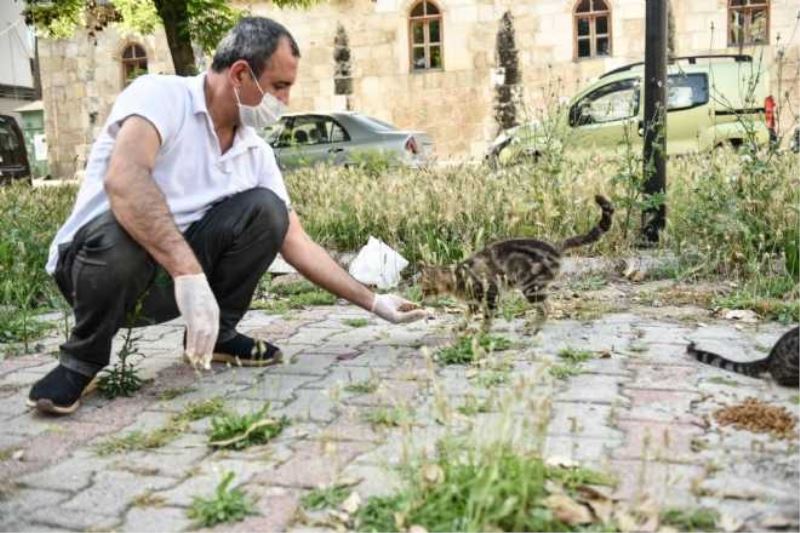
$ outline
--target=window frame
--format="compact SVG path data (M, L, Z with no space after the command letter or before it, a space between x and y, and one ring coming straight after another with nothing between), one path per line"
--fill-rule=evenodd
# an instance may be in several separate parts
M771 5L770 0L743 0L744 5L738 6L733 6L733 0L727 0L727 46L737 48L745 46L764 46L770 44L770 17ZM749 30L752 24L752 16L754 12L764 10L766 13L766 20L764 38L763 42L752 41ZM734 37L733 26L733 15L738 12L744 15L745 24L736 35L736 40ZM741 39L741 42L736 42L737 39Z
M328 115L309 114L303 115L292 116L278 135L275 142L274 148L286 148L315 146L326 145L333 145L341 143L350 142L351 138L350 134L344 126L335 117ZM342 140L333 141L329 136L325 142L307 143L299 144L293 143L296 125L299 121L303 125L312 122L317 123L322 122L323 124L330 122L336 126L343 132L344 136Z
M128 74L129 65L137 65L133 68L139 68L142 62L144 62L144 73L149 73L149 58L146 47L138 42L132 41L124 44L119 55L120 60L122 84L123 89L132 83L138 76L129 79ZM124 57L126 53L129 49L133 49L133 57L129 58ZM141 57L136 56L137 49L140 49L145 56ZM144 74L139 74L140 76Z
M577 11L584 0L577 0L572 12L573 18L573 61L590 60L609 57L613 57L613 37L612 8L609 0L590 0L590 11L586 12ZM583 40L586 38L578 35L579 20L588 18L590 31L588 39L590 44L590 56L579 56L579 40ZM597 40L604 37L608 39L608 53L604 55L597 55ZM607 32L599 36L596 32L596 27L597 19L604 16L607 20ZM596 10L594 3L599 1L605 5L605 10Z
M710 85L710 81L707 73L699 72L691 72L689 73L683 73L669 74L667 78L667 107L666 111L669 113L671 112L688 110L707 105L710 100L710 93L711 89ZM704 83L705 97L703 101L693 101L689 106L673 107L669 106L669 92L670 81L682 77L688 78L693 77L702 79Z
M642 102L642 78L637 76L613 81L595 88L582 96L570 107L568 120L569 126L574 128L588 126L610 124L631 119L638 116L641 110ZM607 90L614 86L622 85L631 84L631 89L635 89L634 96L636 105L631 114L622 117L609 120L586 122L581 122L580 119L583 115L580 112L582 103L586 101L592 96L601 91L605 90L605 95L616 91ZM625 90L625 88L616 90Z
M411 5L408 14L408 26L407 24L408 35L409 68L411 73L418 73L443 71L445 69L444 52L444 29L442 8L438 3L431 0L418 0ZM422 68L416 68L414 64L414 50L417 48L423 48L425 55L425 62L426 66ZM439 21L439 41L435 43L430 43L430 21ZM414 23L423 23L423 42L421 45L414 43L414 35L413 33ZM438 46L440 51L440 66L436 67L431 66L431 46ZM427 15L427 4L433 5L439 13L432 15ZM419 16L413 16L412 13L419 5L423 5L423 15Z

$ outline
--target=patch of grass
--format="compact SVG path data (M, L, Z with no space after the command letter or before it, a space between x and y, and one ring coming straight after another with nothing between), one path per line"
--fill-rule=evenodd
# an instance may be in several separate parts
M181 387L179 388L172 388L164 390L159 396L159 400L164 401L169 401L187 393L197 390L193 387Z
M766 320L775 320L784 324L797 323L800 319L800 300L798 300L796 290L797 284L795 280L787 275L780 277L766 277L752 279L743 286L730 294L718 297L713 300L713 306L731 309L750 309Z
M8 460L12 458L14 453L18 450L18 448L10 447L8 448L0 449L0 462L2 462Z
M672 509L668 509L662 512L660 518L663 525L671 526L681 531L711 531L715 530L719 515L716 511L706 508L693 509L695 510Z
M378 426L397 427L413 423L413 413L405 407L395 406L390 407L386 406L380 406L364 413L363 418L364 421L374 426Z
M593 358L592 352L587 350L580 350L569 347L567 347L560 350L557 354L558 357L573 364L578 364L589 360Z
M499 305L500 315L505 319L510 321L514 318L524 316L531 306L524 297L518 293L509 291L508 295L502 297Z
M456 408L457 411L463 415L468 416L472 416L476 414L491 412L493 405L491 398L480 401L474 395L469 395L464 398L464 403Z
M574 528L558 519L544 501L550 494L546 486L550 480L563 484L564 490L571 495L582 480L593 481L604 480L603 475L580 468L580 475L565 474L563 468L549 467L536 455L517 452L504 444L478 449L456 441L440 445L436 462L413 466L404 471L404 486L394 495L369 498L356 515L356 529L360 531L389 531L406 530L412 525L422 526L429 531L567 531Z
M599 290L607 286L608 282L604 277L596 275L590 275L576 280L569 284L570 289L577 292L582 292L595 290Z
M354 328L359 328L367 326L369 324L369 320L365 318L357 318L353 319L345 319L343 322L344 324Z
M234 472L227 472L215 491L214 495L210 498L194 497L191 506L187 512L187 516L194 521L196 527L212 527L218 524L242 521L246 516L256 514L252 501L239 489L228 489L234 478Z
M795 395L790 398L790 401L795 404L800 405L800 395Z
M326 508L337 507L347 498L351 491L349 487L345 485L336 485L331 487L315 489L304 495L301 499L301 503L304 508L310 510L317 510Z
M97 454L102 456L125 452L161 448L176 438L187 429L189 423L221 412L224 408L224 401L217 397L204 401L189 403L182 412L172 416L163 427L147 432L135 431L119 436L112 437L96 445L95 450Z
M454 345L448 346L439 350L434 357L436 361L443 365L456 364L467 364L475 362L487 354L487 353L506 350L511 347L511 342L507 339L501 336L496 336L482 333L477 335L467 335L459 337Z
M483 371L473 378L475 383L480 386L490 388L503 384L508 383L510 376L510 372L501 370L489 370L487 371Z
M571 377L581 374L582 370L579 365L568 363L567 364L555 365L549 367L548 370L549 374L556 379L565 380Z
M154 495L151 491L147 491L141 494L140 494L133 499L131 503L134 507L159 507L166 503L166 499L162 496L155 494Z
M16 309L4 309L0 308L0 344L10 344L23 343L27 340L40 338L55 327L54 324L37 320L22 312Z
M350 383L344 387L344 391L357 394L369 394L374 392L378 389L379 385L379 380L372 378L367 380L356 382Z
M280 434L290 423L288 417L273 418L268 415L270 406L268 402L263 408L253 413L241 415L225 412L211 419L211 432L209 438L209 445L215 447L237 449L242 449L256 445L265 444Z

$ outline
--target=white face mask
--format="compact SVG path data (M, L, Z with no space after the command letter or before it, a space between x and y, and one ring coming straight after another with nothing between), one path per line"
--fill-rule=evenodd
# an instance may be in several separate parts
M262 94L262 101L256 106L250 106L241 103L238 88L235 88L235 94L239 111L239 116L241 124L255 128L260 130L273 124L278 120L280 116L286 112L287 107L270 93L263 91L258 83L252 69L250 71L256 84Z

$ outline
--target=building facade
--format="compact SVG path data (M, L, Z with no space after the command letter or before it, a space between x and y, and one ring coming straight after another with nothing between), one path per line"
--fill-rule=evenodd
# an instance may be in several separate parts
M299 77L290 102L292 111L353 109L390 122L402 128L425 130L432 135L440 159L479 157L499 130L494 114L496 88L505 81L505 72L498 68L496 41L502 15L510 12L518 60L518 120L534 117L544 107L567 98L606 70L643 59L645 0L333 0L307 10L278 10L266 1L246 5L253 14L269 16L285 24L296 37L302 52ZM112 29L99 33L96 47L80 35L69 41L46 42L40 50L51 167L55 175L66 176L80 170L90 144L116 96L131 75L140 72L173 72L163 32L149 36L121 36ZM747 53L767 65L773 94L782 104L782 125L798 121L785 110L800 110L800 35L797 0L673 0L674 55ZM334 58L342 59L342 33L346 35L349 63L345 69Z

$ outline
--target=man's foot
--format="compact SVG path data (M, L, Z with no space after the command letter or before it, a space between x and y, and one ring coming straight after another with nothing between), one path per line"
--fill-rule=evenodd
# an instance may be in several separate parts
M237 333L232 339L215 345L212 361L232 364L239 366L267 366L281 363L284 356L278 347L266 341L256 339Z
M42 413L63 415L73 413L80 405L80 397L94 377L84 375L65 367L60 364L33 385L29 394L27 405L35 408Z

